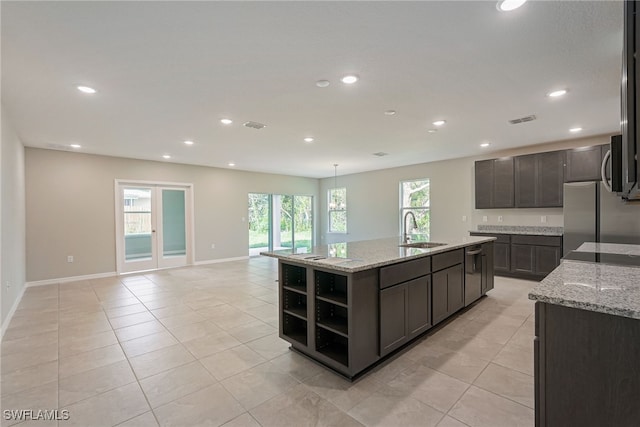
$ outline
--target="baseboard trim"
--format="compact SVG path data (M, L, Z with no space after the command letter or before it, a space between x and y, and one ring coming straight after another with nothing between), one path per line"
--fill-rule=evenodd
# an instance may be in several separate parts
M113 277L117 276L117 272L109 272L105 273L101 273L85 275L60 278L52 279L48 279L36 281L27 282L25 287L31 287L47 285L63 283L85 280L105 278L109 277Z
M27 286L23 286L21 291L14 302L14 303L5 320L2 324L1 329L1 334L0 339L3 338L6 331L21 301Z
M245 256L228 258L200 261L194 262L193 266L194 265L197 266L211 264L215 264L219 263L235 261L244 260L248 260L250 256Z

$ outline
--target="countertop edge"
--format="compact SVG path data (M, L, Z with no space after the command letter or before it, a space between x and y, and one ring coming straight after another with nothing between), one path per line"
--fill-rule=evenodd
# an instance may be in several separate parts
M537 293L532 292L527 295L529 300L561 306L606 314L608 314L636 319L640 319L640 312L625 309L608 307L603 305L595 304L591 303L574 301L561 298L556 298Z

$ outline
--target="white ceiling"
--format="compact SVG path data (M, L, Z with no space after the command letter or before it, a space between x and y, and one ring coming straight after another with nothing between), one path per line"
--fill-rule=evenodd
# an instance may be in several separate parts
M171 154L171 162L225 167L234 160L237 169L314 177L334 176L333 163L339 163L339 175L464 156L576 137L567 130L578 125L584 129L579 137L616 132L619 128L619 93L622 41L622 1L531 1L512 13L497 12L495 1L341 2L181 2L20 2L2 1L2 103L25 146L51 148L82 144L81 152L163 161L162 154ZM358 73L361 81L349 87L338 81L346 73ZM535 122L511 125L508 120L532 114L538 116ZM565 87L570 93L561 99L547 98L546 92ZM98 89L97 95L84 95L74 88L81 83ZM435 119L445 119L447 124L434 134L427 132ZM241 126L246 120L267 124L261 131ZM314 83L320 79L330 80L331 86L319 89ZM229 127L218 123L222 116L235 120ZM389 108L398 111L394 117L382 114ZM307 135L317 139L310 145L302 141ZM181 142L187 138L196 141L190 148ZM493 144L486 150L478 146L484 141ZM387 157L372 156L374 152L387 152Z

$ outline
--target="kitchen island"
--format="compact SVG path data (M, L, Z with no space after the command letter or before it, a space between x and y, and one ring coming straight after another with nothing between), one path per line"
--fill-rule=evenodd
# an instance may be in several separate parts
M415 242L407 247L398 237L316 246L308 253L298 253L290 249L261 253L279 259L279 336L291 343L293 349L334 370L348 378L352 379L461 309L477 300L493 287L493 237L467 237L441 240L437 243Z
M529 298L536 301L534 354L536 426L574 425L579 426L636 426L640 419L640 329L640 246L585 243L569 258L586 260L581 262L566 260L529 293Z

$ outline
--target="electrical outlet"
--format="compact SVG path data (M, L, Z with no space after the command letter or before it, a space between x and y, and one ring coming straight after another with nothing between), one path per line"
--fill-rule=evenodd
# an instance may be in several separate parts
M69 263L73 263L74 261L74 257L71 255L70 254L67 258L67 262Z
M503 222L503 216L499 215L501 216L498 216L498 222Z
M6 281L6 290L8 291L11 287L11 285L9 281Z
M211 249L215 249L215 245L213 242L211 245Z
M541 216L541 223L546 223L547 221L547 216L543 216L545 215Z
M482 219L483 222L487 222L488 221L488 217L487 216L483 216Z
M467 221L467 217L468 216L464 215L462 217L462 222L466 222Z

